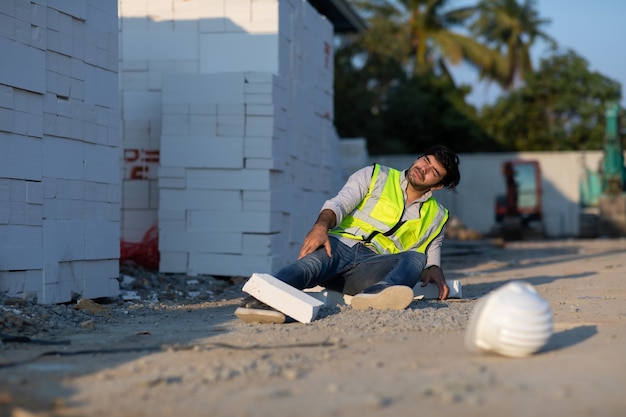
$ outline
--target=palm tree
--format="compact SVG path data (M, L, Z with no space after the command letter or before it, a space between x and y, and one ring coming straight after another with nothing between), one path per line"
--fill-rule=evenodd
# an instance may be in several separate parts
M476 66L480 70L485 70L498 66L495 62L498 58L497 54L473 38L451 30L454 26L460 26L475 13L475 9L470 7L451 10L447 8L449 0L358 0L353 3L373 19L384 19L390 22L403 33L409 54L408 61L410 72L414 75L430 71L440 74L452 81L446 63L458 64L464 61Z
M517 80L523 79L525 74L534 71L530 55L530 49L538 39L544 39L551 47L556 48L556 42L540 28L550 23L550 19L541 19L535 7L535 0L524 0L522 4L515 0L481 0L476 7L477 17L470 25L470 30L477 38L482 39L502 56L504 60L493 60L494 66L481 68L480 77L494 80L504 89L510 91L514 89Z

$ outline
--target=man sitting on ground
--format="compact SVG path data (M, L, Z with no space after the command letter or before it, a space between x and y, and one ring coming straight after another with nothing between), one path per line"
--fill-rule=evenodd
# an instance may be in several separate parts
M444 188L454 189L460 181L459 157L448 148L438 145L428 149L407 169L402 171L377 164L360 169L353 174L335 197L325 202L317 220L305 238L296 262L286 266L275 274L276 278L300 290L320 285L352 296L351 307L357 309L405 309L413 300L413 288L421 279L423 287L431 282L437 285L440 299L446 299L449 291L440 263L441 249L449 211L436 201L431 192ZM235 312L240 319L249 322L285 323L286 315L250 296L245 298Z

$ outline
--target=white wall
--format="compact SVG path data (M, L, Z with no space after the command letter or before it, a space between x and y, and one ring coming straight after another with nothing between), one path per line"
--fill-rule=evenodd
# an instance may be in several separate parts
M228 275L248 275L254 272L272 272L296 257L302 240L314 221L324 200L336 191L339 141L333 126L333 76L332 25L305 0L224 1L186 0L120 0L120 58L125 166L124 179L122 238L128 241L139 241L149 226L159 221L160 271Z
M583 177L584 166L595 172L602 155L600 151L584 152L532 152L487 154L483 153L471 154L460 154L461 181L455 192L444 190L438 191L434 194L450 211L451 215L459 217L466 226L481 233L489 233L495 222L495 199L497 195L505 194L505 183L501 171L501 163L510 159L538 160L542 174L543 204L543 211L546 234L550 237L577 237L580 231L580 182ZM408 167L418 155L408 156L390 156L370 157L370 162L377 162L401 169Z
M119 103L117 85L117 5L115 0L34 1L4 0L0 3L0 50L3 58L0 67L0 291L17 296L35 295L40 303L70 302L74 293L86 297L105 297L118 295L120 193L119 184Z

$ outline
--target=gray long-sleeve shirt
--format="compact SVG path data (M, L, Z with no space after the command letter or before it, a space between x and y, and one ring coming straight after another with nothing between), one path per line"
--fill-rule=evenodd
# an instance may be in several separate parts
M351 175L344 186L335 197L326 201L323 205L321 210L328 209L332 210L335 214L337 219L337 225L339 225L344 217L352 212L363 199L368 191L372 177L374 167L371 165L360 169ZM444 236L444 230L442 229L438 236L432 241L427 250L427 263L426 267L434 265L440 266L441 252L441 248ZM421 204L432 196L432 192L429 191L421 197L406 206L402 220L415 219L420 217L420 212ZM405 203L407 200L407 195L406 190L408 183L404 170L401 175L401 186L403 190ZM357 240L340 237L341 242L351 247L359 242Z

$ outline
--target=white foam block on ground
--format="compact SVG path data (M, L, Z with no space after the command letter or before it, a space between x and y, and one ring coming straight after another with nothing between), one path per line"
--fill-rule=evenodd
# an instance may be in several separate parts
M324 303L325 306L350 305L351 303L352 296L340 292L327 289L321 286L318 286L303 290L308 294ZM426 299L438 299L438 287L433 283L428 284L426 287L421 287L421 281L413 289L415 298ZM462 298L462 289L460 281L456 280L445 280L450 290L448 298Z
M243 291L251 295L266 304L276 309L298 321L304 323L308 323L315 319L319 310L325 303L317 299L308 294L289 285L268 274L264 274L254 273L242 288Z
M439 298L439 291L437 287L434 283L430 283L425 287L421 287L421 281L413 287L414 297L418 297L426 299L434 299ZM460 281L456 280L445 280L450 290L448 298L462 298L462 289Z

